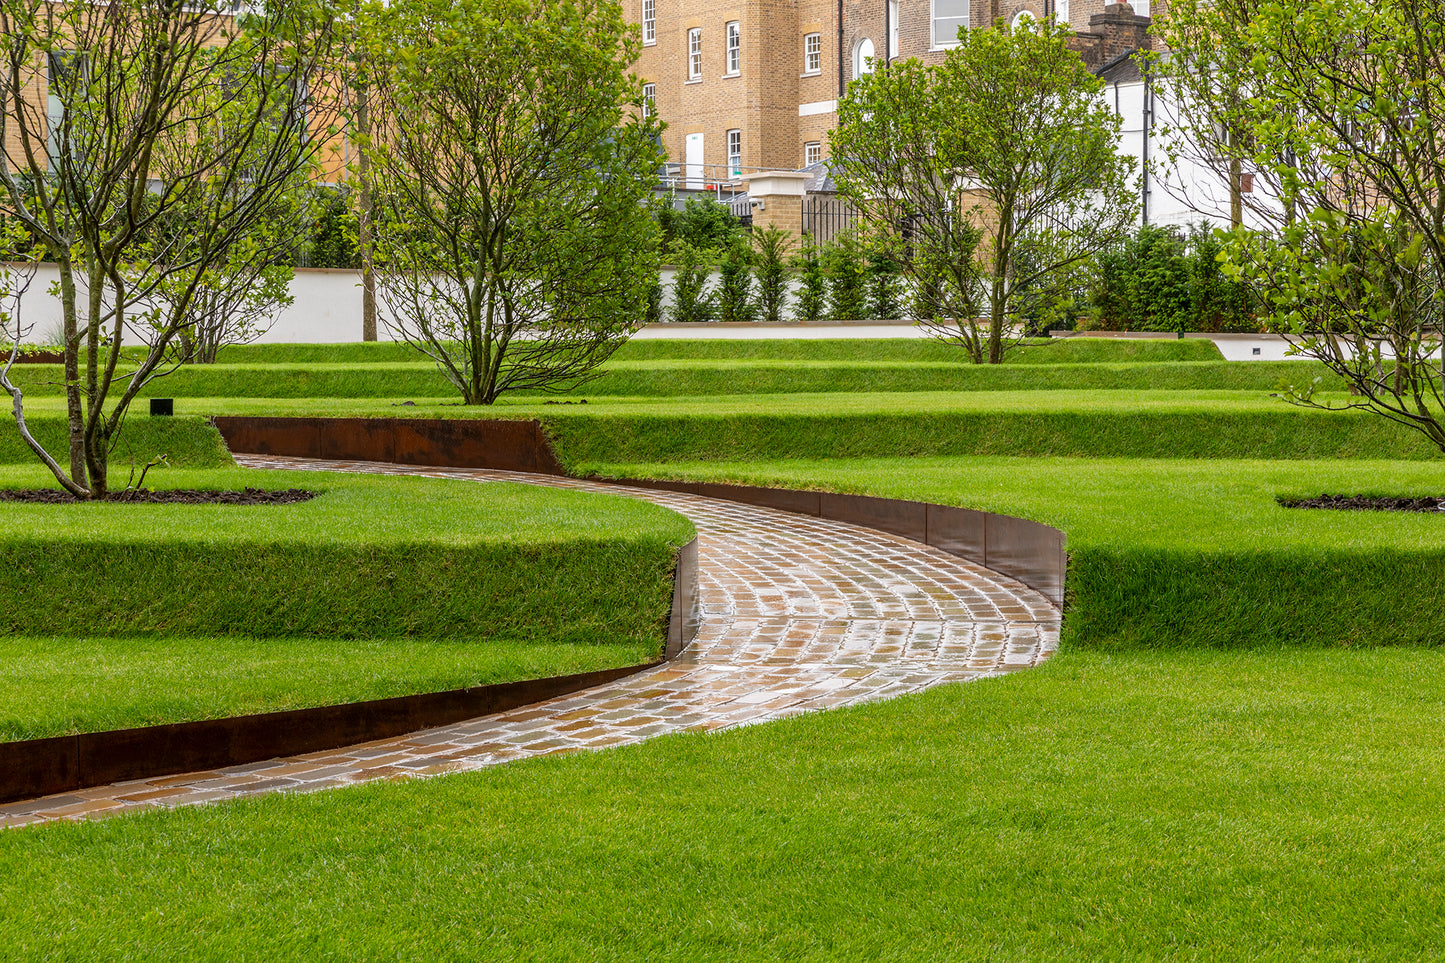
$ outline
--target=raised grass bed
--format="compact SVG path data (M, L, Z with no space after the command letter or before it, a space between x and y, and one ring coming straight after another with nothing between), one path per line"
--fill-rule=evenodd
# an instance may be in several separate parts
M1184 460L996 457L621 464L599 466L604 476L682 479L838 491L937 502L1035 520L1066 532L1069 554L1063 644L1104 650L1359 645L1445 645L1445 624L1438 616L1445 597L1445 514L1298 511L1281 506L1276 498L1314 496L1325 490L1397 495L1431 495L1445 487L1445 470L1439 462Z
M13 739L399 695L647 662L660 656L673 595L672 571L678 547L693 536L686 518L632 499L507 484L231 469L218 471L169 470L151 478L170 487L305 487L320 493L313 501L285 506L10 505L0 546L0 647L12 652L0 685L0 728ZM0 486L31 487L45 480L36 468L0 468Z

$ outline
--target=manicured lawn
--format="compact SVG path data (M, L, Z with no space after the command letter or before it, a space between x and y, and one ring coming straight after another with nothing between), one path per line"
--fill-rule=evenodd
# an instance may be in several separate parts
M1044 458L787 459L768 462L615 464L600 467L610 477L679 478L845 491L939 502L1030 518L1065 530L1070 558L1064 643L1108 648L1265 647L1284 645L1445 644L1445 514L1318 511L1282 508L1275 498L1329 493L1445 496L1445 463L1435 462Z
M450 418L541 418L567 466L583 474L612 462L719 461L955 455L1010 455L1171 458L1438 458L1440 452L1416 433L1362 412L1329 413L1294 408L1259 391L1030 391L792 394L674 398L606 398L583 404L548 403L537 399L509 399L490 407L465 407L440 399L415 398L416 406L401 406L397 400L354 398L179 398L177 411L190 415L435 417ZM59 414L60 398L35 400L36 418Z
M0 742L346 703L635 665L658 657L659 643L638 641L566 643L537 639L498 640L483 637L417 638L256 637L215 635L199 637L62 637L0 636Z
M513 393L509 397L603 398L645 396L656 397L804 393L1066 390L1246 390L1268 393L1284 382L1321 378L1324 388L1339 387L1340 381L1316 363L1300 361L1250 362L1221 361L974 365L955 359L948 361L875 358L830 360L746 359L672 359L611 361L588 381L553 391L537 389ZM276 398L341 397L398 399L454 397L454 390L431 362L376 363L292 362L185 367L147 386L142 397L203 398L207 397ZM33 400L62 394L60 366L29 366L14 376Z
M1445 940L1445 833L1442 828L1445 656L1434 650L1071 654L1027 673L720 734L666 738L631 748L537 760L466 775L0 833L0 942L14 958L780 960L1046 958L1429 959Z
M634 339L621 346L612 357L613 361L778 359L796 361L963 361L962 348L933 339L710 339L692 339ZM1039 364L1068 364L1141 361L1217 361L1223 357L1211 341L1200 339L1127 339L1081 338L1038 341L1006 355L1008 363ZM417 361L419 353L405 344L381 342L341 344L260 344L226 347L219 358L221 364L280 363L372 363Z
M676 548L694 534L686 518L639 500L505 483L233 470L160 470L148 480L161 488L306 488L320 494L308 503L266 506L129 505L125 504L4 505L0 561L0 736L135 724L344 701L647 662L661 654ZM2 487L42 486L47 476L36 468L4 467L0 469Z

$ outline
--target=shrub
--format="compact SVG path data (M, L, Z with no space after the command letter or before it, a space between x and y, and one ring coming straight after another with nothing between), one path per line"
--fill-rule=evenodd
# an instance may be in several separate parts
M890 320L899 318L902 312L900 297L903 289L900 265L890 252L879 246L872 246L867 254L869 312L874 319Z
M1091 297L1092 306L1089 327L1102 330L1189 331L1258 330L1244 285L1224 277L1218 259L1220 245L1212 230L1202 223L1185 233L1175 227L1143 226L1119 248L1100 254Z
M708 290L707 282L712 263L710 258L704 253L679 240L672 245L672 258L677 268L673 290L672 318L673 322L692 323L713 321L716 306L713 293Z
M801 285L795 300L795 320L801 323L815 323L821 319L826 304L827 277L823 262L822 248L808 242L789 262Z
M735 242L727 250L721 262L719 288L717 294L719 320L726 323L738 323L755 322L757 315L757 305L752 296L751 251L746 242Z
M755 271L758 284L758 303L764 323L780 324L787 297L788 256L791 245L790 235L774 224L752 231Z
M852 233L844 233L835 237L824 249L823 262L828 282L828 316L835 321L864 319L868 313L867 293L868 265L862 242Z

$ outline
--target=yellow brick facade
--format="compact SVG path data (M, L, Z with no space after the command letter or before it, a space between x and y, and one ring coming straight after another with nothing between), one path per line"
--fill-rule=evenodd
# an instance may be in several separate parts
M674 164L685 163L688 134L703 134L703 157L708 182L727 178L727 132L740 131L742 169L796 169L804 165L806 144L819 143L826 158L828 133L836 124L835 101L856 72L856 53L862 40L871 40L877 59L885 56L885 0L649 0L655 4L655 41L645 44L635 68L642 80L655 86L655 111L668 125L662 144ZM946 49L933 44L933 0L894 0L898 57L938 61ZM1070 24L1077 34L1076 45L1088 61L1102 60L1120 43L1118 24L1101 26L1097 34L1091 21L1104 19L1106 0L1071 0L1068 10ZM1057 14L1057 0L972 0L968 10L970 27L978 28L1000 19L1008 22L1023 9L1038 17ZM740 70L733 75L726 72L727 26L732 21L740 27ZM689 79L689 30L701 30L702 76ZM810 34L819 35L819 70L805 70L805 38ZM627 18L641 27L647 0L623 0Z

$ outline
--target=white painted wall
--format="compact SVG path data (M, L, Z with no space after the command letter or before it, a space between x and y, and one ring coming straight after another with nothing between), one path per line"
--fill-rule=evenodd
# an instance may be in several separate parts
M1228 183L1220 174L1202 163L1182 157L1175 163L1166 154L1167 141L1175 136L1166 130L1181 124L1178 105L1156 95L1147 104L1153 108L1151 118L1146 111L1146 92L1142 81L1106 85L1103 94L1106 103L1122 120L1119 151L1137 161L1139 170L1148 172L1146 210L1141 212L1141 218L1151 224L1162 225L1196 224L1202 220L1223 228L1229 226L1230 212ZM1261 178L1255 178L1255 192L1246 197L1246 223L1262 227L1248 210L1250 203L1260 203L1277 211L1283 208L1276 199L1267 195ZM1146 146L1145 126L1149 129Z

